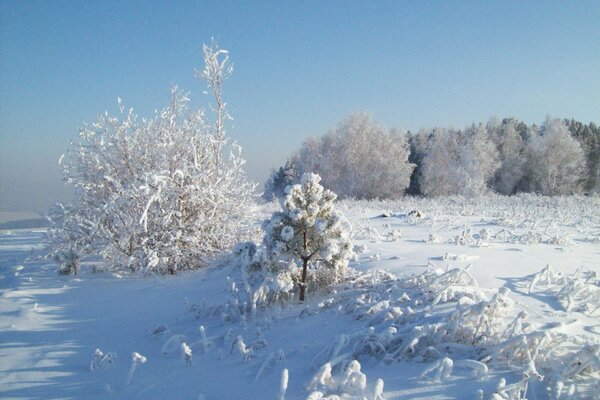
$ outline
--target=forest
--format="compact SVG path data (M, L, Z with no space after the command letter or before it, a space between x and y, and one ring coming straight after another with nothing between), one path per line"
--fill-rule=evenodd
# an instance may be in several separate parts
M526 192L552 196L596 192L600 191L600 128L593 122L586 124L579 121L547 117L541 125L529 125L514 118L492 118L486 123L475 123L463 129L442 128L421 129L416 133L387 128L376 121L367 113L359 112L346 117L339 125L322 136L308 138L297 152L291 155L285 165L273 171L264 188L263 198L282 197L285 193L285 187L298 181L303 172L314 172L321 175L324 186L333 190L342 197L361 199L393 199L405 195L443 196L454 195L475 196L491 191L504 195Z

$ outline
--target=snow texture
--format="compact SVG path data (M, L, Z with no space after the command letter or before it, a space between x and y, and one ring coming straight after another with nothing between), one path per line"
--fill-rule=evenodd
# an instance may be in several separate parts
M396 202L347 201L335 203L350 222L345 229L360 250L348 263L344 280L313 290L302 304L293 296L273 296L254 257L263 246L240 244L234 253L215 262L214 268L187 272L181 275L138 278L94 269L95 260L83 260L77 277L56 275L56 264L37 258L46 251L42 243L44 231L4 231L0 233L1 296L0 353L4 373L0 377L0 391L5 399L50 398L164 399L173 397L215 399L228 398L343 399L446 398L523 399L594 399L600 389L600 325L598 312L600 220L599 197L541 197L528 195L507 197L407 199ZM389 240L389 232L402 231L400 239ZM423 217L411 218L408 213L419 209ZM261 212L267 217L272 211L267 204ZM439 240L428 240L433 233Z

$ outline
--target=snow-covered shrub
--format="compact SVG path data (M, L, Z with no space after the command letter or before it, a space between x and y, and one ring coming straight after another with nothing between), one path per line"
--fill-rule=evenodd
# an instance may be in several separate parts
M214 123L210 123L203 110L190 109L188 96L175 87L168 105L150 118L139 119L132 110L126 111L119 99L120 115L101 114L95 123L83 127L79 134L79 142L72 145L67 155L61 159L65 181L75 187L76 196L72 204L60 207L50 217L54 222L49 234L50 256L58 257L63 271L75 271L79 258L91 254L103 256L107 268L142 273L169 273L201 267L211 257L237 242L250 214L251 196L255 186L246 180L242 167L244 163L239 146L228 142L224 124L229 117L221 93L223 81L230 75L232 69L226 50L204 46L205 69L197 74L206 81L215 98Z
M522 379L512 384L507 384L505 379L501 378L498 383L495 392L488 397L491 400L527 400L526 395L528 387L530 376L524 375Z
M424 379L427 377L434 381L439 382L449 379L451 375L453 370L454 364L453 360L445 356L443 359L437 361L430 366L425 369L420 376L419 379Z
M572 312L579 312L590 315L596 315L600 314L600 278L596 272L579 270L572 275L565 276L560 270L553 270L549 264L543 269L534 275L529 279L528 288L529 294L538 288L543 285L546 292L554 295L565 311Z
M324 363L319 369L308 384L307 389L310 392L318 391L322 392L326 392L335 389L334 381L332 375L332 367L331 363Z
M276 363L285 361L285 355L284 350L280 349L276 352L270 353L269 355L262 364L257 373L254 380L256 381L263 375L266 370L270 368Z
M172 349L180 349L182 344L185 344L186 337L184 335L180 334L176 334L171 336L168 340L166 340L161 349L161 354L165 355L169 353Z
M315 287L324 287L341 281L345 277L348 261L352 255L352 246L343 217L335 210L334 202L337 196L332 192L322 188L319 175L307 173L302 176L301 183L292 187L282 204L282 211L277 212L263 225L265 233L264 242L267 257L273 269L285 273L291 269L290 275L299 287L300 301L304 301L306 288L309 283ZM297 271L301 267L300 277Z
M246 345L242 336L238 335L236 339L233 342L231 348L230 353L233 353L234 349L242 356L242 362L246 362L250 360L254 357L254 352L252 347Z
M108 368L114 365L117 359L117 355L113 352L103 353L100 349L96 349L92 358L90 365L90 371L94 371L101 370Z
M231 274L228 279L231 288L232 301L220 307L219 313L229 315L228 319L239 319L239 315L242 314L254 317L259 309L272 305L280 305L292 297L294 288L294 283L298 276L297 271L291 268L282 269L272 263L264 246L258 246L252 242L242 242L235 246L228 262L231 268Z
M47 233L47 241L52 244L50 255L57 264L59 273L64 275L77 274L79 270L81 259L84 255L81 249L86 248L89 244L89 239L84 235L80 234L81 230L88 230L83 227L78 225L76 220L69 217L72 207L58 204L50 208L47 217L50 223L50 228Z
M193 356L191 348L184 342L182 343L181 344L181 351L182 357L186 365L191 365L192 363L192 358Z
M367 377L361 370L361 364L356 360L350 360L341 373L334 377L332 374L332 369L331 364L327 363L322 366L312 378L307 388L310 393L307 399L353 399L366 400L365 392L367 384ZM378 379L375 386L374 399L382 399L384 385L383 380Z
M125 382L125 386L129 385L132 379L137 366L143 364L147 362L147 358L144 356L136 352L132 352L132 363L130 368Z
M54 259L58 264L58 272L63 275L77 274L79 270L80 260L80 256L77 251L73 248L66 248L55 255Z
M285 400L285 396L288 386L289 377L289 373L287 368L283 368L280 381L280 389L279 393L278 400Z

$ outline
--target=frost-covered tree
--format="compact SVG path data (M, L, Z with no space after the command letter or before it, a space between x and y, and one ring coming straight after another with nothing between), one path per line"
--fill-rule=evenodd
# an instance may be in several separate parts
M298 175L294 160L286 162L285 166L279 168L279 170L273 172L265 184L264 191L262 197L268 201L274 198L283 198L286 194L285 189L292 184L297 183Z
M75 187L76 195L72 204L58 207L59 216L49 234L51 255L59 257L73 253L78 257L90 254L102 255L107 268L142 273L171 273L200 267L212 256L235 243L248 220L254 186L245 177L240 147L227 140L224 122L229 118L221 94L223 82L232 71L227 52L215 46L204 46L205 69L197 74L205 80L215 99L214 122L210 123L203 110L189 109L189 97L174 87L169 104L149 119L139 119L132 110L126 111L119 99L120 115L101 114L96 122L80 129L79 142L72 145L67 155L61 159L65 181Z
M580 122L572 120L565 122L568 126L571 133L574 138L579 141L586 156L586 177L585 190L592 192L600 192L600 128L596 124L592 122L586 125Z
M423 159L423 164L420 179L420 186L423 193L429 196L460 195L472 196L483 193L487 190L487 186L499 165L497 150L487 134L485 127L481 124L473 125L464 131L459 131L440 129L435 129L431 138L428 150Z
M481 194L487 191L488 185L500 165L498 152L487 131L485 125L481 124L474 124L465 130L464 136L462 136L463 142L459 149L460 162L463 175L459 174L458 190L459 194L470 195L476 195Z
M409 187L406 192L407 194L416 195L422 194L419 182L423 166L423 160L427 152L429 139L431 132L429 132L424 129L420 129L416 135L408 133L408 138L410 146L409 162L415 165L415 167L411 175Z
M460 166L458 156L458 148L457 135L452 132L442 128L436 128L432 134L427 152L423 159L422 171L419 180L422 193L428 196L443 196L453 194L457 192L455 175Z
M530 138L528 145L529 157L528 169L530 184L534 191L546 195L563 195L581 192L585 163L585 156L580 144L571 135L565 123L559 119L552 119L548 117L539 133L534 131Z
M301 183L292 186L282 205L282 210L274 213L264 225L265 234L264 243L270 263L285 267L302 268L298 283L301 302L305 299L307 284L311 282L318 286L326 286L340 281L345 275L348 261L352 255L352 246L342 216L336 212L334 204L337 196L332 191L324 189L320 184L320 178L317 174L306 173L301 176Z
M320 174L323 180L323 185L344 197L351 197L363 199L384 198L395 198L402 195L409 184L414 165L408 161L409 151L406 135L397 131L391 131L373 121L368 113L354 113L341 122L339 126L322 137L309 139L294 157L300 172L312 172Z
M518 185L524 175L527 158L525 143L518 129L519 122L512 118L503 120L498 126L488 127L491 138L496 144L499 153L500 165L494 176L492 187L500 194L509 195L513 194L517 191Z

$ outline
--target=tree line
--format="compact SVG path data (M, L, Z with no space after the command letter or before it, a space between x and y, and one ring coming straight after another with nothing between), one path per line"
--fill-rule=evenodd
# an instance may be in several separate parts
M366 112L353 113L324 135L307 139L300 148L289 157L285 165L273 171L265 184L263 198L283 197L287 186L295 184L303 173L312 172L319 174L325 187L334 191L341 197L364 199L391 199L407 194L413 195L438 196L456 195L473 196L491 191L505 195L527 192L549 195L561 195L600 192L600 128L592 122L588 124L573 120L563 120L549 117L540 125L528 125L514 118L491 119L486 123L474 123L463 129L442 128L422 129L415 133L388 128L377 122Z

